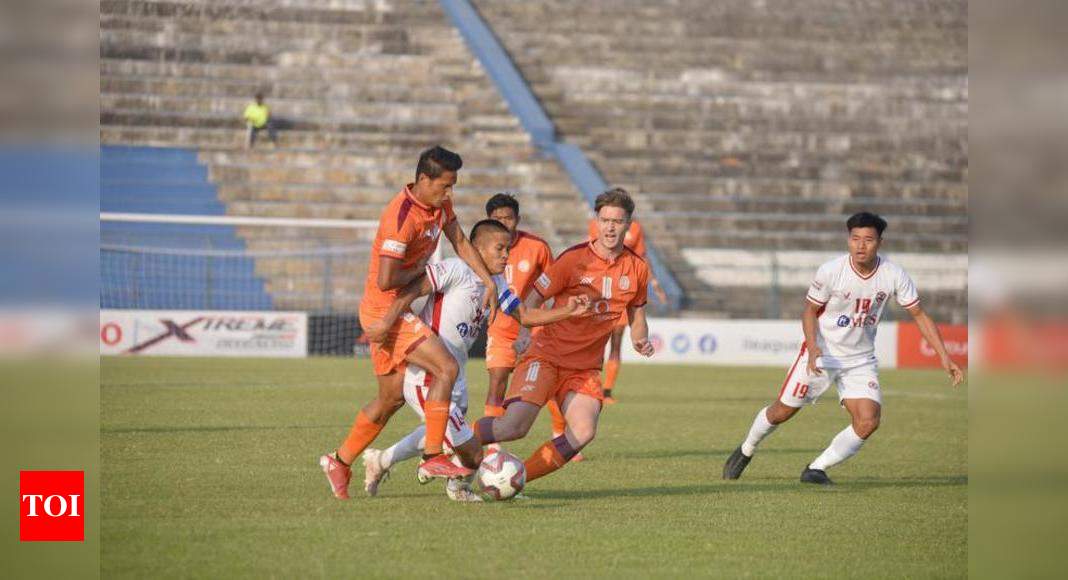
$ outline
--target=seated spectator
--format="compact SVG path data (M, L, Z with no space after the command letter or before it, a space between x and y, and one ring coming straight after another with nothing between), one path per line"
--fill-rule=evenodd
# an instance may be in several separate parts
M252 148L255 142L256 136L259 131L266 130L271 143L277 147L277 136L274 124L271 118L269 109L264 102L264 97L262 93L256 93L254 102L248 104L244 112L243 116L247 126L247 130L246 149Z

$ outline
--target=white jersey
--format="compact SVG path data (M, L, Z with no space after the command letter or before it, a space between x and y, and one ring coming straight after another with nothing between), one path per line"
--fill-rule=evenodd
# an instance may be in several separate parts
M426 272L432 288L432 293L419 314L420 318L439 336L459 365L459 373L453 391L453 401L466 409L466 379L465 366L470 348L478 337L486 317L482 304L485 287L478 275L460 258L450 258L426 267ZM502 276L493 276L499 292L498 300L500 316L510 315L518 308L520 301L508 287ZM409 364L405 372L405 383L427 385L426 371L419 366ZM462 403L457 399L462 395Z
M901 267L879 256L874 271L862 277L853 266L852 259L848 254L820 266L807 294L807 300L823 308L818 320L817 343L823 354L819 366L827 368L850 368L875 362L875 341L878 323L890 298L894 297L899 305L907 309L917 304L919 299L914 282Z

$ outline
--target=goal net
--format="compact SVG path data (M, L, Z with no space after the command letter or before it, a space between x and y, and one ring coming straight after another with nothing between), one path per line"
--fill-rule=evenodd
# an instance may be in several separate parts
M359 348L357 314L377 222L371 221L130 214L101 214L101 309L237 311L299 311L308 313L308 354L350 355Z

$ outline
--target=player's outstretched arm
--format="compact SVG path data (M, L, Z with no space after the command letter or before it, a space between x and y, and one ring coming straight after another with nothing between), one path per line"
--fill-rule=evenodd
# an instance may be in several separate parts
M413 280L403 288L391 304L389 309L380 321L369 326L364 332L370 342L380 342L384 340L389 330L400 316L409 310L413 302L421 296L429 294L432 290L430 278L424 275Z
M407 269L403 268L401 260L390 256L380 256L378 273L376 282L380 290L387 291L402 288L423 275L426 264L426 260L420 262Z
M802 314L802 326L805 340L805 344L808 355L807 370L810 375L819 375L823 372L817 367L817 359L822 356L822 352L817 343L818 329L818 319L820 312L821 306L817 305L807 298L805 301L805 308Z
M528 308L521 304L512 314L523 326L528 327L542 326L575 317L583 316L590 312L592 305L588 296L570 296L566 304L550 309L543 309L536 307Z
M486 287L486 291L483 297L483 308L489 311L488 323L492 323L496 317L498 306L497 302L498 290L492 276L478 251L470 242L456 219L445 225L443 230L453 247L456 253L478 276Z
M915 321L922 336L938 355L942 365L951 378L952 386L956 387L964 381L964 372L949 356L940 333L933 320L919 304L906 309Z
M654 346L648 338L648 324L645 312L645 306L639 307L628 307L628 314L630 322L630 332L633 348L641 355L647 357L652 356L655 352Z

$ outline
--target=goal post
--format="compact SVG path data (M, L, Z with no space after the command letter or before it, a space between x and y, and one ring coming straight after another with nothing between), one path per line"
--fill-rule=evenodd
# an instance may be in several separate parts
M379 223L371 220L339 220L188 215L101 213L100 266L101 284L100 305L102 309L148 310L247 311L298 311L308 313L308 354L351 355L357 342L358 326L357 315L372 244Z

